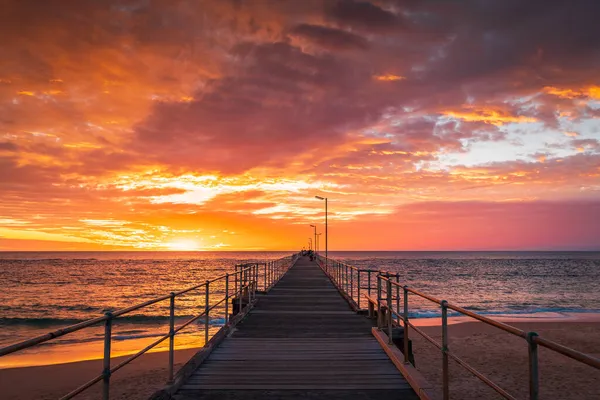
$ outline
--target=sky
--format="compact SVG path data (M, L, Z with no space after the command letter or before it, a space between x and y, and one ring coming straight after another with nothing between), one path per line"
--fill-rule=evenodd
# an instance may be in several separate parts
M315 196L328 197L329 250L600 250L600 23L600 2L593 0L455 0L383 0L379 1L297 0L3 0L0 16L0 250L295 250L306 246L314 224L324 232L324 203Z

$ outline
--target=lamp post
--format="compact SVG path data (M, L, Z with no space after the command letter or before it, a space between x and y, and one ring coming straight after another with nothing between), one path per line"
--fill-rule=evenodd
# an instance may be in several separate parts
M327 203L328 199L320 196L315 196L316 199L323 200L325 201L325 236L326 256L326 267L328 267L328 233L327 214Z
M317 248L317 240L316 225L311 225L313 224L309 225L314 228L314 239L313 244L314 242L314 248L316 254Z
M316 236L317 234L316 238L317 236L316 243L316 250L318 254L319 251L320 235L323 233L317 233Z
M309 250L312 250L312 239L310 236L308 239L309 246Z

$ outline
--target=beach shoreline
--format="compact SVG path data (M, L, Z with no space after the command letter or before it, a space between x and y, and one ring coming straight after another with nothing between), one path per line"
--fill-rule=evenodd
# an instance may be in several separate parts
M495 327L471 320L452 323L449 327L450 349L517 397L526 397L527 385L527 346L523 339L509 334ZM2 369L0 373L0 392L13 400L54 399L65 394L99 374L102 369L102 359L59 364ZM540 370L542 393L563 393L553 398L560 399L587 399L600 398L600 371L540 348ZM550 321L538 319L521 320L509 324L527 331L535 331L543 337L600 358L600 315L591 314L580 317L572 316ZM111 399L145 399L155 391L161 389L167 381L168 361L168 352L161 351L144 355L114 374L111 381ZM413 346L417 367L430 382L439 387L441 374L441 353L413 331L410 336ZM461 399L494 398L491 391L456 364L451 362L452 392L461 391ZM175 350L175 372L200 349L200 348ZM419 324L425 332L436 340L440 339L442 329L426 320L429 325ZM102 387L98 383L79 397L86 400L97 398ZM115 365L126 357L112 358L112 364Z

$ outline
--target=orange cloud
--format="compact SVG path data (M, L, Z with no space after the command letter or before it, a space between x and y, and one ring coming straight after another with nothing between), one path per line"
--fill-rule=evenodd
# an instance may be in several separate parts
M335 232L331 245L338 248L378 248L377 238L385 237L385 249L409 243L416 248L463 245L480 237L477 223L455 223L468 216L468 208L454 202L468 203L486 216L498 204L524 199L586 200L597 197L600 160L597 144L589 139L598 114L587 100L600 98L600 87L587 84L598 79L597 65L591 65L588 49L574 41L572 20L596 38L597 22L584 23L594 12L573 4L568 22L557 1L533 13L517 13L532 35L510 26L503 30L502 47L491 41L483 51L474 51L474 38L482 38L498 16L485 5L473 11L459 1L448 5L447 18L459 18L462 31L457 34L455 22L434 27L440 9L425 4L415 13L411 2L401 2L393 12L374 1L350 2L297 1L255 2L204 1L140 2L125 8L119 1L91 2L44 1L32 9L24 1L8 0L0 31L5 56L0 79L0 247L47 249L291 249L304 242L308 223L323 224L323 204L314 199L315 193L330 197L329 219ZM542 86L539 73L521 63L533 49L544 48L543 57L555 82L573 82L568 86ZM487 158L492 147L495 156L506 150L505 124L515 124L515 143L523 138L525 154L492 164ZM426 224L442 226L451 238L421 226L418 215L435 214ZM531 132L528 122L545 122L548 132ZM561 145L568 141L558 159L546 143ZM510 21L513 7L499 7L503 19ZM565 223L562 227L576 237L578 230ZM597 209L586 203L580 214ZM411 230L402 231L408 213ZM367 234L368 245L354 244ZM569 124L561 125L560 116L569 116ZM413 18L430 12L432 19ZM397 71L411 71L410 80ZM450 210L462 215L444 218ZM422 238L404 243L404 236ZM458 38L449 47L448 37ZM520 232L518 220L511 227Z
M510 123L524 123L537 122L536 118L519 115L512 115L506 112L500 110L484 108L473 108L472 111L443 111L442 114L448 117L454 118L469 122L482 122L497 126L501 126Z
M593 99L600 99L600 86L590 85L579 89L565 88L559 88L551 86L547 86L543 88L544 92L561 98L572 99L583 97L587 97Z
M407 77L391 74L386 74L382 75L375 75L374 78L375 80L380 81L399 81L407 79L405 78Z

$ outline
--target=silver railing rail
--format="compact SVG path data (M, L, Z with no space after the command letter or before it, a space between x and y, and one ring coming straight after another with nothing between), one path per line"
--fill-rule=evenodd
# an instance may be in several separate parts
M405 363L409 363L409 331L414 331L440 350L442 354L442 379L443 399L448 400L450 396L449 385L450 380L448 361L452 359L499 394L505 399L516 400L516 398L466 362L450 351L448 341L448 309L502 330L525 340L528 349L529 367L529 400L539 400L539 374L538 345L584 364L600 370L600 359L591 356L555 342L541 337L535 332L526 332L515 327L478 314L456 305L414 289L400 283L398 274L391 274L386 271L362 269L318 255L319 264L339 289L357 309L361 309L361 291L366 301L376 310L378 328L387 333L390 345L392 341L392 331L395 325L404 328L403 354ZM441 313L441 325L442 343L438 342L412 323L409 318L409 294L439 305ZM365 274L368 278L364 287Z
M77 331L104 323L103 369L100 374L62 397L61 400L71 399L97 383L103 380L102 399L109 400L111 375L123 367L169 338L168 382L172 382L174 377L174 343L176 334L200 318L204 316L204 347L208 343L211 336L209 330L210 312L224 302L225 324L221 329L229 324L230 299L238 302L238 313L242 313L248 310L252 305L259 287L259 279L265 291L278 281L294 263L299 255L294 255L265 262L236 265L234 273L228 273L188 288L152 299L139 304L113 311L108 311L102 316L62 328L33 338L0 348L0 357L20 351ZM111 365L112 324L117 318L131 312L162 302L169 299L169 332L160 337L150 344L116 365ZM204 310L191 318L175 328L175 299L198 290L202 291L200 295L204 294ZM218 283L224 283L224 294L219 300L211 304L211 285Z

